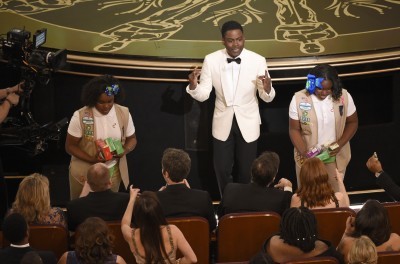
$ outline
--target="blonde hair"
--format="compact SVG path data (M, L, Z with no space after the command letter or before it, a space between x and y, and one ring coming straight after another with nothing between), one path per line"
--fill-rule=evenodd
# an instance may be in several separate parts
M47 177L42 175L38 173L34 173L24 178L19 185L15 200L12 205L12 211L17 212L24 216L24 217L28 223L39 221L43 220L44 218L49 212L51 208L50 204L49 181Z
M378 263L378 258L376 246L368 236L362 235L364 236L358 237L360 238L355 238L347 257L348 259L348 263L351 264L374 264Z

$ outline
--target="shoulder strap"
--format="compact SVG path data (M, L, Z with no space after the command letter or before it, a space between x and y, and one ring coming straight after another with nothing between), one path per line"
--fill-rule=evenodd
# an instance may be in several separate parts
M140 256L137 245L135 239L135 230L137 229L133 228L132 231L132 240L134 249L136 252L136 254Z
M339 202L335 194L334 193L332 198L335 203L337 209L339 206Z
M171 248L171 252L174 252L175 251L174 248L173 238L171 232L170 226L168 224L166 227L168 235Z

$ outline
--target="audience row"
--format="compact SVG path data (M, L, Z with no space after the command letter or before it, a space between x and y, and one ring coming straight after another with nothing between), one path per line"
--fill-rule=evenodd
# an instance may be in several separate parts
M266 263L284 263L294 259L327 256L336 258L339 263L358 263L353 260L354 251L361 257L375 259L372 253L390 251L400 252L400 239L399 235L391 231L389 218L385 206L374 200L368 200L356 215L348 218L342 239L337 247L327 240L321 239L318 232L315 211L304 207L293 207L288 209L283 213L278 233L266 238L261 251L253 259L251 263L264 263L260 260L270 260ZM140 190L131 188L130 200L121 224L122 233L137 263L157 263L166 262L177 263L176 254L178 249L182 254L181 263L195 263L197 258L181 231L174 225L168 225L162 211L161 206L154 192L144 192L138 196ZM109 258L110 263L125 263L122 258L112 253L113 243L113 236L109 231L105 221L97 217L88 217L76 230L74 251L64 253L58 263L73 263L67 259L77 259L81 262L83 258L93 259L85 263L101 263L96 258ZM29 237L28 225L23 216L17 213L12 213L5 220L3 228L5 237L13 244L0 252L0 263L20 263L12 262L12 258L22 258L25 253L32 250L28 245ZM44 263L54 263L54 253L46 252L38 252L39 256L52 261ZM372 241L368 246L368 241L358 242L363 235ZM360 248L357 244L363 244L367 248Z
M130 194L112 192L108 168L100 162L90 167L85 185L80 198L70 201L67 205L67 215L59 208L50 206L49 181L45 176L34 174L24 178L20 185L14 202L8 216L21 215L27 223L58 224L68 228L72 232L82 227L89 218L91 222L118 220L122 220L122 232L138 263L160 262L165 261L172 263L177 262L175 253L178 248L183 254L182 263L195 263L197 258L179 229L172 225L167 225L165 217L201 216L209 221L210 231L218 227L210 195L206 191L191 189L186 179L190 171L191 163L189 155L183 150L169 148L165 150L162 159L162 173L166 183L158 192L143 192L140 196L138 189L131 187ZM354 219L349 218L343 237L336 251L329 242L318 239L315 218L309 209L349 206L349 198L343 183L343 175L337 173L339 192L335 193L330 185L325 167L319 158L311 158L305 161L300 172L300 185L296 193L292 196L292 185L289 180L282 178L274 185L279 166L279 156L273 152L263 152L253 163L251 168L252 182L247 184L232 183L227 185L217 212L219 218L226 214L237 212L262 211L273 211L282 215L281 232L265 241L264 253L275 262L282 262L291 257L302 255L306 256L330 254L337 257L342 263L341 254L348 263L348 254L357 238L366 235L374 242L378 251L387 250L400 250L400 238L397 234L391 233L387 215L377 201L368 201ZM381 185L390 184L390 177L384 172L378 158L374 156L367 161L367 167L375 173ZM61 261L81 255L71 252L62 256ZM396 198L397 189L392 187L388 192ZM113 260L117 260L118 256L110 256ZM25 245L27 240L18 241ZM134 228L130 229L132 218ZM102 223L98 224L100 230Z

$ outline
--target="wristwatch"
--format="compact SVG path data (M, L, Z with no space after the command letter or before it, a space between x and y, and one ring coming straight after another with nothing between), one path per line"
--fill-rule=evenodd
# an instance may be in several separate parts
M375 177L379 177L383 172L383 170L375 173Z

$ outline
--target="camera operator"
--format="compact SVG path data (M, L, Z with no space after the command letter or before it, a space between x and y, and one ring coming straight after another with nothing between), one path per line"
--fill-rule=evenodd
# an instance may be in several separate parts
M3 100L1 105L0 106L0 123L2 123L7 116L9 112L9 111L12 107L17 105L19 101L19 97L18 93L22 92L21 85L21 83L20 83L16 85L15 86L3 89L0 90L0 99Z
M0 90L0 100L2 100L0 107L0 125L8 115L10 109L14 106L18 104L19 100L19 96L18 93L22 91L21 87L21 83L14 86ZM8 200L5 182L4 177L2 162L0 156L0 200L1 198L0 207L0 223L2 223L5 214L8 206Z

